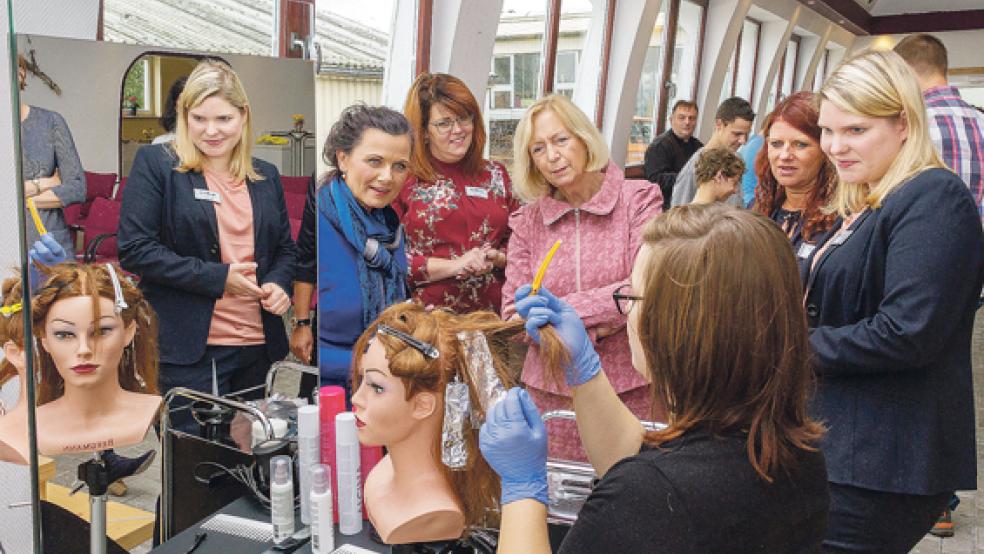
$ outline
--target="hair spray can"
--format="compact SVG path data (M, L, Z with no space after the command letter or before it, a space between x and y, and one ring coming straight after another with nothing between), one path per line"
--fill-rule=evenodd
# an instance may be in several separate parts
M319 425L319 406L303 406L298 409L298 455L297 459L301 497L301 522L309 526L312 522L309 511L311 485L310 476L312 467L320 462Z
M339 515L339 529L342 534L351 535L359 533L362 527L359 444L358 440L354 412L344 412L337 415L335 420L336 430L336 458L338 486L337 491Z

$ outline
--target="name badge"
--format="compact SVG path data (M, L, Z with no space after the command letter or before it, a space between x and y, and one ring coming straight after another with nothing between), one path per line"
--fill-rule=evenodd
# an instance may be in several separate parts
M817 245L804 242L800 244L797 253L797 257L802 259L806 259L813 253Z
M853 233L853 230L846 230L833 237L830 241L832 245L839 246L845 243L848 239Z
M476 187L466 186L465 188L467 196L471 197L475 197L484 199L488 199L488 190L480 187Z
M221 202L221 197L219 193L205 189L197 189L197 187L194 191L194 196L196 200L204 200L212 202L217 204Z

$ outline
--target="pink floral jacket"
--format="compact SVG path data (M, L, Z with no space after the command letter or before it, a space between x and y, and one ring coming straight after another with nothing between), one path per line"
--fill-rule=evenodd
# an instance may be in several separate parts
M622 169L609 162L601 189L578 209L563 201L547 197L522 207L511 215L509 222L512 233L509 242L505 284L503 288L503 319L515 314L514 295L517 288L532 281L538 265L557 239L564 240L545 275L543 286L572 305L581 317L598 351L602 366L617 393L645 386L648 381L633 369L625 325L626 317L618 313L611 294L622 285L628 283L635 256L641 244L642 230L647 221L662 211L662 195L659 187L642 180L626 180ZM563 384L559 388L545 376L537 345L531 345L525 360L522 379L527 385L556 394L571 396L571 390ZM597 338L598 327L616 328L615 333L603 338Z

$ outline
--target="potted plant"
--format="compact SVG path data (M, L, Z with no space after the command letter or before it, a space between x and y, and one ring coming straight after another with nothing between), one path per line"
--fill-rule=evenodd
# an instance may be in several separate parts
M128 110L131 117L137 115L137 111L140 106L137 96L132 95L126 99L125 106Z

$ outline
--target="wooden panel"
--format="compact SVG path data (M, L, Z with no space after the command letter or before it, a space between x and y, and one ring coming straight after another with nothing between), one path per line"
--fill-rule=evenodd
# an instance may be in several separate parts
M154 514L116 502L111 501L107 503L107 535L125 549L130 550L152 538L154 522ZM47 500L63 508L89 522L89 495L81 491L70 497L68 488L52 483L47 483Z

